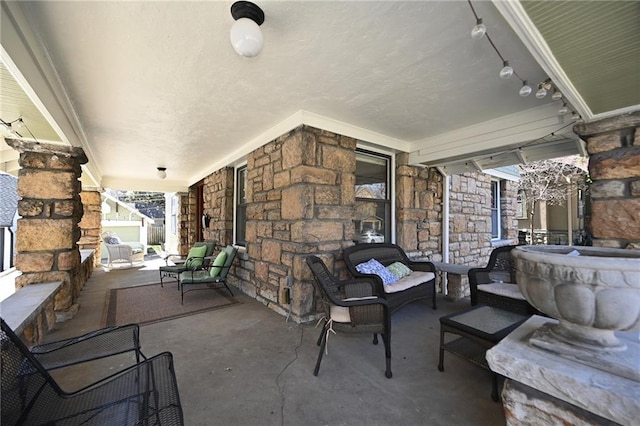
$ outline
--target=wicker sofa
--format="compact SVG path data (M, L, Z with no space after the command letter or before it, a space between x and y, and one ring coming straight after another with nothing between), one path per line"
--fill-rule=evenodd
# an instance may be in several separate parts
M407 304L420 299L431 299L433 309L437 309L435 293L435 266L429 261L413 261L409 259L403 249L396 244L386 243L363 243L349 247L344 250L344 261L349 272L355 277L366 277L375 279L377 287L377 293L387 300L390 312L394 312ZM407 266L413 272L409 275L390 285L383 285L383 280L377 275L359 273L357 266L370 260L375 259L386 267L396 262L400 262Z

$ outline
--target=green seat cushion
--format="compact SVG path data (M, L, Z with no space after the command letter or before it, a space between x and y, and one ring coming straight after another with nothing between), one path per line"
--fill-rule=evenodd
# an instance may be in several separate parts
M193 268L202 266L206 252L207 248L206 246L199 246L197 247L192 247L189 251L185 265L185 267L189 268Z
M411 274L413 271L404 264L405 263L399 262L395 262L388 266L387 265L387 269L396 276L400 279Z
M222 268L224 265L227 258L227 253L223 251L218 254L213 263L211 266L210 273L210 277L214 278L218 276L222 270Z

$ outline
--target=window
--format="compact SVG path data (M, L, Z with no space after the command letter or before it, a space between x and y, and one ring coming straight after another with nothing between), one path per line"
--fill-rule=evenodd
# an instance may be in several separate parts
M235 220L236 224L235 241L236 245L246 246L246 218L247 200L246 196L247 174L247 167L245 166L236 169L236 215Z
M356 233L360 242L391 242L391 215L390 156L375 153L363 150L356 150L356 171L355 198L356 216L354 220Z
M491 181L491 231L492 239L501 239L501 233L500 226L501 228L500 217L500 185L499 181Z
M178 198L175 194L170 197L170 220L171 234L176 235L177 235L177 231L178 227L177 227L178 205Z

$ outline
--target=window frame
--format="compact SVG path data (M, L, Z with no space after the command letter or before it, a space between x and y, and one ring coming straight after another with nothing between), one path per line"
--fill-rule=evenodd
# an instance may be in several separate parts
M246 198L247 177L248 173L247 164L245 163L236 167L234 171L234 227L233 225L234 244L245 248L247 243L246 238L246 210L248 204ZM243 192L243 197L240 196L240 177L241 173L244 173ZM240 239L238 234L242 231L244 238ZM244 219L239 217L240 212L244 212ZM240 203L242 198L244 198L244 203Z
M363 198L355 197L354 202L372 202L381 204L385 206L385 215L384 232L385 242L395 243L395 178L395 157L392 152L375 149L368 147L357 146L355 151L356 157L356 170L353 174L357 175L357 170L358 154L362 154L368 156L384 160L386 163L386 170L385 199L367 198ZM355 218L352 220L355 222Z
M491 179L490 184L490 206L489 206L491 214L491 240L494 241L501 240L502 236L502 222L501 218L502 214L501 203L501 195L500 197L501 187L500 180L495 179ZM494 214L495 216L495 225L496 229L494 229Z

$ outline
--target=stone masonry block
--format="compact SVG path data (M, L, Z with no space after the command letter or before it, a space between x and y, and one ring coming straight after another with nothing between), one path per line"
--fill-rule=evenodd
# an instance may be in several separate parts
M74 250L64 251L59 253L58 256L57 266L58 270L63 271L70 271L76 269L80 264L80 254L78 250L72 249Z
M274 174L274 180L273 187L275 188L279 188L284 187L289 185L291 181L290 175L290 171L288 170L283 170L285 171L278 172Z
M262 244L262 258L264 261L279 264L281 260L280 258L282 250L281 243L275 241L269 240L265 240Z
M53 211L56 216L74 217L76 216L81 217L82 205L78 202L71 200L64 200L60 201L56 201L52 204L54 205Z
M620 133L616 131L616 132L605 133L588 138L587 143L587 150L590 155L602 152L611 151L622 147L622 141L621 143Z
M315 190L315 203L319 205L335 205L340 204L340 188L333 186L317 186Z
M355 172L356 163L355 158L355 151L349 150L340 147L325 145L322 148L322 166L332 170L338 170L349 173Z
M282 194L282 198L281 215L282 219L309 219L313 217L313 210L314 206L313 197L313 188L308 185L296 185L283 189Z
M638 212L640 212L640 198L631 198L629 199L611 199L604 201L598 200L594 200L592 204L592 222L591 220L592 233L595 238L633 240L640 241L640 222L638 219Z
M331 185L336 185L338 181L338 175L335 171L309 166L299 166L290 170L290 184L303 183L309 183Z
M76 232L74 220L70 219L23 219L18 220L17 240L17 252L23 252L35 250L49 250L68 249L75 247L75 243L78 238L74 238L79 233ZM48 236L43 239L43 235Z
M616 197L620 197L624 196L626 186L624 181L617 180L612 180L610 181L597 181L592 184L590 190L591 195L592 199L607 198Z
M81 200L83 204L88 205L96 205L100 206L101 204L101 196L99 192L95 191L82 191L80 194Z
M640 180L635 180L637 181L632 181L630 184L630 191L632 196L640 196Z
M24 273L33 272L47 272L52 270L54 259L54 254L51 252L33 252L31 253L27 252L25 253L18 253L16 257L16 262L15 264L16 268Z
M341 240L343 239L343 224L340 222L328 222L315 220L313 221L306 221L296 222L291 225L291 239L295 242L303 242L314 243Z
M607 153L595 155L590 158L589 168L589 172L593 180L617 179L634 178L640 177L640 146L634 147L623 148Z
M76 174L71 172L57 172L42 170L35 170L30 169L26 170L22 170L18 182L18 194L25 198L48 199L55 199L64 200L73 198L78 185L78 180Z
M44 202L41 200L28 199L18 200L18 214L23 217L28 217L39 216L43 213L44 209Z

